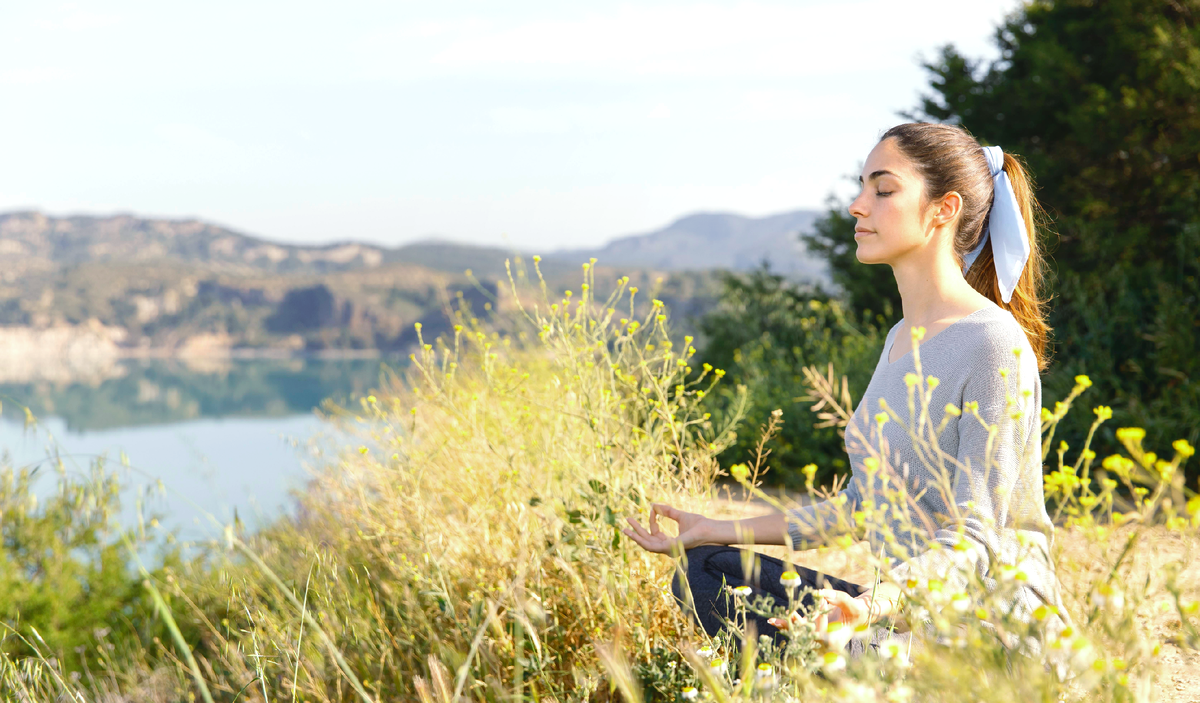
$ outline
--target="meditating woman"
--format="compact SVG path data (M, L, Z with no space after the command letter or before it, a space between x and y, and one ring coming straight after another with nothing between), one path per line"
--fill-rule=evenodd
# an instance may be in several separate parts
M852 626L893 616L906 584L936 578L961 591L977 574L976 584L995 585L1019 563L1022 575L1005 606L1014 617L1027 620L1040 605L1055 606L1064 616L1050 554L1054 527L1044 507L1040 427L1041 387L1039 372L1047 365L1047 327L1041 293L1043 259L1035 232L1036 205L1030 180L1018 159L996 147L983 147L965 129L949 125L909 123L888 130L867 157L860 181L862 190L848 208L856 220L857 259L864 264L887 264L892 268L902 300L903 318L889 331L874 373L847 427L845 444L853 474L836 499L749 519L718 520L655 503L646 528L631 517L626 534L648 551L685 556L673 584L677 600L686 607L688 586L699 623L713 636L732 615L725 587L745 586L786 606L788 593L779 580L786 566L778 559L756 554L749 574L744 573L741 544L790 544L794 549L811 548L837 534L856 510L891 508L867 536L874 551L890 558L891 576L877 586L826 578L800 566L794 569L831 609L828 617ZM913 331L924 329L918 355L923 378L933 377L928 423L944 426L936 441L914 446L907 409L914 377ZM757 632L779 638L789 622L755 616ZM874 415L886 406L907 422L878 422ZM659 529L659 515L678 522L677 538ZM976 402L979 418L961 410ZM981 420L1000 429L992 439ZM1038 642L1016 643L1037 650ZM1009 403L1020 400L1020 413Z

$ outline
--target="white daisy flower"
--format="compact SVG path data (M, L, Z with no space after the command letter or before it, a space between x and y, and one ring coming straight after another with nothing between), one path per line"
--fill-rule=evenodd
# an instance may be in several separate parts
M1101 608L1110 608L1116 610L1123 610L1124 602L1123 594L1119 588L1110 584L1100 584L1092 594L1091 599L1094 606Z
M775 673L772 665L764 662L759 664L756 670L755 678L757 687L761 689L774 688L776 681Z
M829 651L824 654L822 658L822 667L827 672L836 672L846 669L846 660L843 655L836 651Z
M748 597L753 594L753 589L748 586L740 586L733 589L733 592L737 595L744 597Z
M840 650L844 648L854 636L854 630L840 621L835 621L827 623L824 633L818 630L817 638L833 650Z
M803 580L797 572L793 571L786 571L781 576L780 581L783 586L788 587L798 587L803 584Z
M697 698L699 694L698 689L693 686L685 686L681 691L681 697L685 700L693 700Z
M721 659L715 659L709 663L709 670L712 675L716 676L720 676L725 673L727 666L725 661Z
M951 598L951 604L954 610L961 613L967 612L971 606L971 601L969 597L966 593L961 592L954 594Z
M710 645L705 645L698 649L696 653L700 656L706 659L711 659L715 655L715 651Z

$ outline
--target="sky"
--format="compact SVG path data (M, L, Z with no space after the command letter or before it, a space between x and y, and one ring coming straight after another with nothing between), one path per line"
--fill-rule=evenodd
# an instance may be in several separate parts
M843 193L881 132L902 120L897 111L914 108L928 81L920 63L951 42L967 55L994 58L993 30L1018 0L793 0L789 2L420 2L270 2L207 0L203 4L112 0L86 3L0 2L0 212L34 208L54 215L129 212L144 216L201 219L272 240L317 243L354 239L393 245L430 238L541 250L598 245L614 237L654 229L697 211L725 211L754 216L822 206L831 193Z

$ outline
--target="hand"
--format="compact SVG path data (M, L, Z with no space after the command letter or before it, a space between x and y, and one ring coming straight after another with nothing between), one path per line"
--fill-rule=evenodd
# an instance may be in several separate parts
M868 621L870 614L870 605L869 596L854 597L843 591L832 589L821 589L817 594L821 601L816 607L822 611L814 620L818 632L824 632L829 622L843 622L847 627L852 629ZM779 618L770 618L767 622L780 629L787 629L790 623L802 622L804 618L797 613L792 613L787 623Z
M638 521L631 517L626 518L632 529L622 529L624 533L649 552L675 555L681 554L692 547L707 543L705 526L709 519L700 514L684 512L669 505L654 503L648 519L649 531L642 527ZM657 518L661 515L678 523L678 537L673 537L661 531Z

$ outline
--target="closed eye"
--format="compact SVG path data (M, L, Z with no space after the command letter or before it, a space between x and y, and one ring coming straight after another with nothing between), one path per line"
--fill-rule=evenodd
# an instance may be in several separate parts
M877 196L884 197L892 195L895 191L882 192L884 191L877 191L876 194Z

